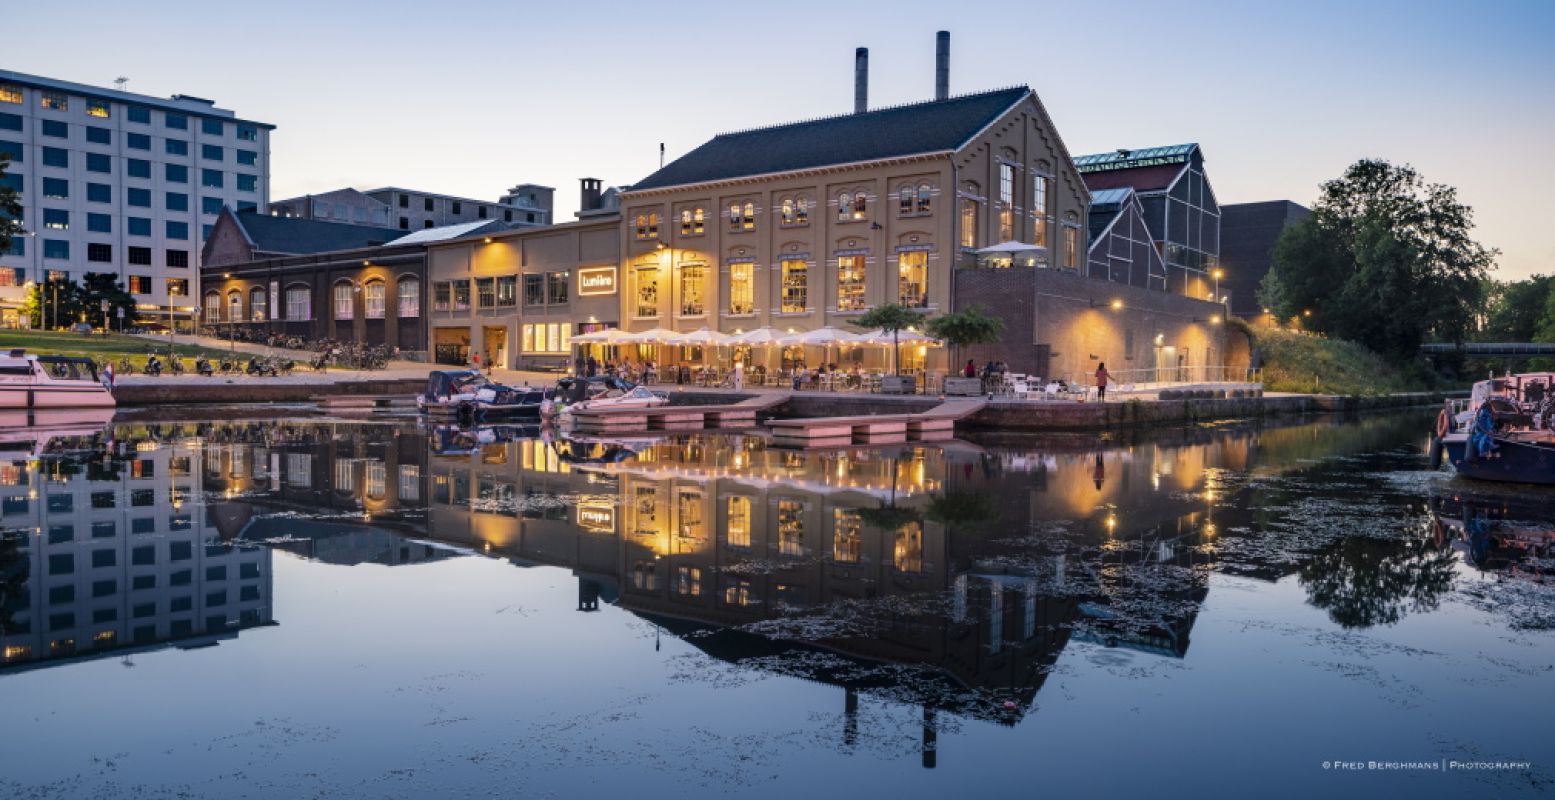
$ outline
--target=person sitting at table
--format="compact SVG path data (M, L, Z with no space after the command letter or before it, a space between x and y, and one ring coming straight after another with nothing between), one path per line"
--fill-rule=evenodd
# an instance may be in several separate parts
M969 359L963 371L963 376L967 378L973 378L977 377L977 371L975 361L971 359Z

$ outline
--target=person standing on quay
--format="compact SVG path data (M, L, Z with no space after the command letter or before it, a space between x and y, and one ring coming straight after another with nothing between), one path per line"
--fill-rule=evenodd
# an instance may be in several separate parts
M1098 400L1104 403L1107 384L1110 378L1110 374L1107 370L1103 361L1099 366L1095 373L1095 379L1098 390Z

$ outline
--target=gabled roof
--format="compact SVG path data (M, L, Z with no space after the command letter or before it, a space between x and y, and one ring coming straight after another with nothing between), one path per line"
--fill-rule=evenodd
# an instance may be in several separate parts
M426 244L482 233L505 230L510 226L501 221L488 219L418 230L394 240L394 244Z
M272 216L256 212L244 211L232 215L257 253L292 255L303 255L380 245L397 240L405 234L401 231L377 227Z
M1032 92L1027 86L1009 88L870 111L718 135L635 184L628 192L932 153L955 151Z
M1120 149L1104 153L1086 155L1075 158L1076 166L1089 189L1095 192L1110 189L1127 187L1141 193L1167 190L1200 150L1196 143L1183 144L1137 149Z
M1088 224L1091 246L1093 247L1114 221L1130 204L1134 195L1133 188L1124 187L1120 188L1111 188L1092 192Z

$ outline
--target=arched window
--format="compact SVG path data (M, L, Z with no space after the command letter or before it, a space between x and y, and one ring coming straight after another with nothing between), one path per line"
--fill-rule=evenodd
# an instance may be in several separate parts
M916 213L921 214L927 214L931 212L932 208L932 187L927 183L919 185L917 190Z
M250 318L256 322L262 322L267 319L268 311L266 294L264 287L253 287L249 293L249 300Z
M213 291L207 292L204 296L204 310L205 322L208 324L218 324L221 320L221 299L219 293Z
M234 322L242 321L244 317L242 311L242 295L240 291L234 289L228 292L227 298L228 302L228 320Z
M286 319L290 321L312 320L311 299L311 289L305 285L294 285L288 287L285 292L285 306Z
M702 207L696 207L693 212L693 224L692 231L693 235L699 235L705 233L705 222L706 212Z
M915 213L915 196L912 188L908 186L903 186L899 191L899 215L907 216Z
M638 240L647 239L647 217L643 214L638 214L635 218L635 235Z
M648 214L647 229L647 238L654 239L658 237L659 230L659 219L656 212L652 212Z
M334 285L333 290L334 319L339 320L350 320L354 318L354 295L352 283L347 282L341 282Z
M398 281L396 297L397 315L402 318L411 318L418 317L420 312L420 283L418 279L412 278L403 278Z
M795 224L795 204L793 198L783 198L781 206L781 219L783 225L791 225Z
M680 213L680 223L681 229L680 231L682 235L690 235L692 231L692 211L689 209L683 209Z
M386 315L386 285L384 281L374 280L365 284L363 293L364 297L364 316L368 319L383 319Z
M734 231L739 230L741 225L741 206L737 203L731 203L729 207L729 230Z
M753 202L748 201L743 205L742 228L745 230L753 230L755 227L755 207Z
M808 215L811 203L810 199L804 196L799 196L795 202L795 225L808 225Z
M846 221L854 219L853 194L846 192L839 196L838 205L838 221Z
M855 219L861 220L867 217L867 195L862 191L855 194L853 211Z

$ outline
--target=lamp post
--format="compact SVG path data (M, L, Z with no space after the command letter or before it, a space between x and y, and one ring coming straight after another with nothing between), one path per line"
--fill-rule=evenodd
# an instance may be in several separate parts
M1216 267L1218 268L1213 269L1212 274L1214 281L1214 297L1216 302L1222 302L1220 291L1220 281L1223 276L1223 269Z

